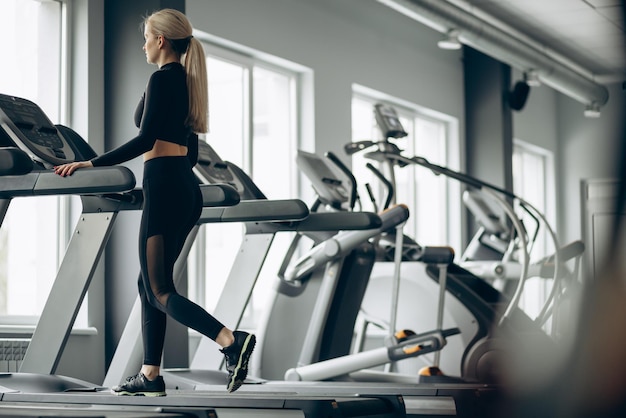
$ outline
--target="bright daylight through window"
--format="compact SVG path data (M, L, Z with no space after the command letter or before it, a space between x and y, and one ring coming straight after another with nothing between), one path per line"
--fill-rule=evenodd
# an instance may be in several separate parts
M451 245L454 238L450 236L450 221L454 218L450 215L451 197L448 188L457 186L448 182L444 176L435 176L429 171L414 164L404 167L396 167L394 172L397 189L395 191L396 203L403 203L409 206L411 215L405 227L405 234L415 238L421 245ZM427 159L430 163L446 166L450 164L449 150L455 148L451 142L450 127L447 121L430 117L415 110L393 104L404 130L409 134L402 138L389 140L402 150L402 155L409 157L416 155ZM355 95L352 102L352 140L380 140L382 135L374 117L374 105L379 102L375 98L359 95ZM378 162L366 158L364 153L354 153L352 157L352 170L361 188L368 182L374 192L375 200L379 205L384 202L387 191L382 183L365 167L368 162L381 170L385 176L389 176ZM370 210L367 193L364 188L360 193L365 210Z
M535 207L554 225L554 176L553 157L552 153L546 150L516 139L514 146L513 157L513 172L514 192ZM533 318L538 315L546 298L550 292L552 281L533 277L528 280L520 306ZM545 227L541 227L536 238L532 242L531 260L539 259L553 252L554 248ZM518 211L522 216L522 220L526 226L535 226L535 221L524 212Z
M209 85L209 103L210 125L206 140L217 152L223 160L232 162L244 170L268 199L286 199L297 197L295 159L297 146L296 111L296 73L247 58L237 56L230 51L226 53L228 60L219 48L206 46L211 53L207 58ZM242 240L243 226L237 223L204 224L191 256L189 289L190 297L210 310L215 308ZM267 296L265 290L270 288L292 235L285 233L275 237L244 318L244 326L253 328L257 308Z
M32 322L40 314L55 276L64 246L59 243L59 233L60 199L56 197L40 197L36 198L19 198L11 201L0 231L0 318L5 318L1 323ZM63 3L58 1L0 0L0 36L4 41L4 57L11 57L11 64L4 62L0 69L0 93L26 98L37 103L55 124L61 121L61 86L63 62L62 39Z

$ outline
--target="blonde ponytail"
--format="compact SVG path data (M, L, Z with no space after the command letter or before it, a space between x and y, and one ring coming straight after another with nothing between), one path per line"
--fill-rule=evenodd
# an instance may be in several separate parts
M189 112L187 122L195 133L203 133L208 132L208 84L207 77L206 60L202 44L194 38L191 38L187 52L184 56L184 65L187 75L187 83L189 95Z
M163 36L172 43L173 49L177 51L177 41L189 39L188 48L180 54L181 62L186 71L186 79L189 96L189 111L187 119L187 123L195 133L208 133L208 84L205 54L201 43L192 36L192 25L184 14L174 9L163 9L153 13L144 20L144 25L149 21L154 34Z

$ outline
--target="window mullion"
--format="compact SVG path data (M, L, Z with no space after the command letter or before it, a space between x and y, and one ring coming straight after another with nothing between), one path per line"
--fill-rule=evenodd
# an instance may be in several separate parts
M69 26L71 9L68 5L66 0L59 0L60 14L59 12L60 26L60 41L59 84L59 123L68 124L69 122L71 89L69 81L71 78L71 45L70 43L72 32L71 24Z
M297 99L298 95L297 90L297 81L292 77L290 81L289 107L290 111L289 120L289 137L297 139L295 141L291 140L289 143L290 151L290 155L296 155L296 151L301 145L298 139L298 116L300 112ZM300 196L300 183L296 181L291 183L290 196ZM289 161L290 167L291 179L298 179L298 169L293 160ZM297 149L293 149L294 146Z
M244 125L243 130L244 141L242 150L243 152L243 166L245 171L254 179L253 154L252 156L253 148L252 142L254 139L254 66L248 66L244 72L243 101L243 121Z

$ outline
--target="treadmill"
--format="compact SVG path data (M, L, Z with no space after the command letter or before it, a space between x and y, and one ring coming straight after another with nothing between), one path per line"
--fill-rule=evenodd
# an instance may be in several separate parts
M81 197L82 212L33 335L18 373L0 373L0 416L30 416L28 410L33 409L32 414L46 416L53 407L44 407L40 404L27 405L22 398L14 408L8 397L29 393L93 392L100 386L74 378L54 374L81 304L86 293L118 212L125 210L139 210L142 203L142 191L134 188L136 179L129 169L120 166L81 170L69 177L62 178L52 171L52 165L95 157L95 151L72 130L62 125L54 125L35 103L21 98L0 94L0 225L4 218L11 202L15 198L55 195L76 195ZM205 206L226 206L238 203L238 194L228 185L212 185L201 188ZM60 410L50 415L62 416L73 408L65 404ZM103 412L89 411L82 405L85 416L103 416ZM137 408L130 416L154 416L153 411L145 415ZM113 408L105 416L123 416Z
M401 417L405 415L402 398L397 396L364 397L351 395L340 398L332 396L310 396L305 399L289 390L262 395L226 394L224 387L214 391L168 391L168 396L160 398L122 397L114 395L105 387L67 377L54 375L59 359L75 318L109 234L116 215L120 210L136 210L141 208L141 191L134 188L135 183L131 171L123 167L112 167L81 170L64 179L50 171L52 165L96 156L87 144L70 128L52 124L37 105L27 100L0 94L0 121L2 145L23 149L33 158L31 167L23 168L24 174L9 171L7 176L0 177L0 196L4 215L11 199L15 197L55 194L79 194L83 203L82 225L77 226L19 373L0 374L0 416L12 416L17 411L26 411L23 416L138 416L216 416L343 417L350 416ZM201 222L239 221L249 218L250 210L261 219L288 223L308 217L308 207L298 199L276 202L266 200L253 207L240 200L240 194L228 184L201 185L205 203Z

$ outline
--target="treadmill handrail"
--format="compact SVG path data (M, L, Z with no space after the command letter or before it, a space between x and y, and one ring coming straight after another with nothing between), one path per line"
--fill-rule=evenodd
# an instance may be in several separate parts
M272 222L254 223L248 222L246 226L247 232L260 234L261 233L296 232L309 236L313 233L322 233L331 236L343 230L368 230L381 227L382 222L379 216L370 212L324 212L320 213L312 212L305 219L282 222Z
M295 230L299 232L322 231L362 230L368 230L382 227L382 221L379 215L371 212L328 212L326 213L311 213L308 217L297 224Z
M201 184L200 188L203 200L203 207L220 206L233 206L240 203L240 196L238 191L232 186L225 184Z
M96 195L81 195L83 207L83 213L90 213L108 211L113 212L141 210L143 203L143 190L140 188L136 188L128 192L118 193L107 193ZM203 207L226 207L235 205L239 203L239 194L233 187L225 184L213 184L209 185L200 185L200 189L202 194L202 203Z
M97 167L78 171L67 177L62 177L50 170L36 171L20 176L0 176L0 198L8 198L30 196L61 195L85 195L126 192L131 190L135 187L136 181L131 169L121 166L113 167Z
M289 221L298 221L306 218L309 214L309 210L306 204L302 201L298 199L286 199L282 200L248 200L240 201L236 206L221 208L203 208L201 215L197 223L240 222L266 222Z

